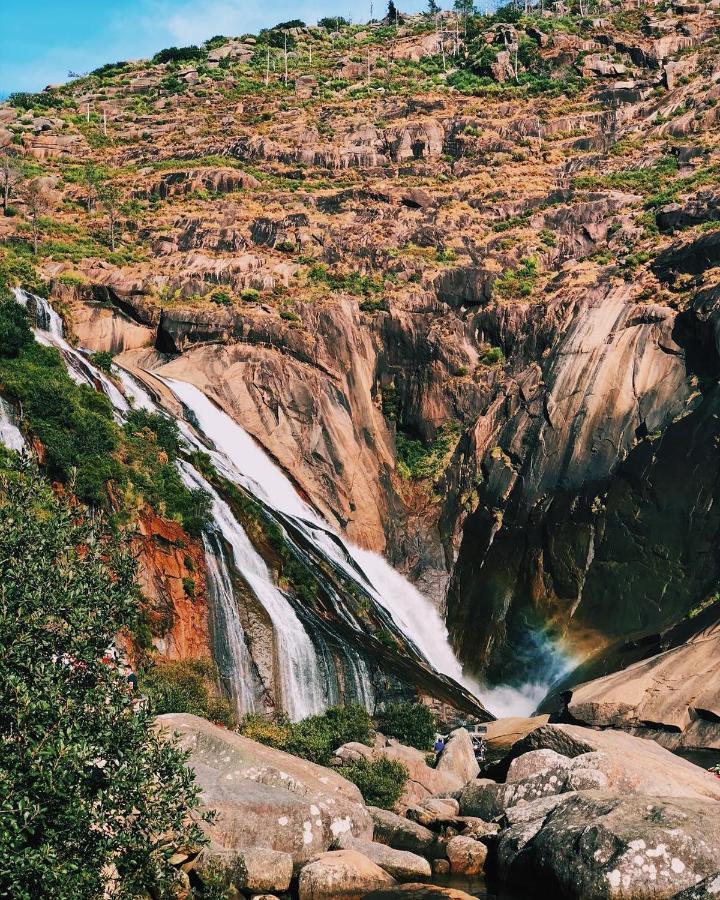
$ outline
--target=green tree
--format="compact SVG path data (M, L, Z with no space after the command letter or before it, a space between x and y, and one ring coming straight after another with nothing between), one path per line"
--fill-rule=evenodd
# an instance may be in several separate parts
M427 8L426 13L429 16L435 16L439 14L441 9L438 3L434 0L428 0Z
M138 608L134 561L127 547L106 528L102 519L57 496L35 470L20 463L0 476L0 896L21 900L99 900L109 888L120 898L132 898L149 891L166 895L173 874L166 861L173 848L196 844L201 837L197 822L198 791L184 754L158 736L149 712L134 709L126 678L113 666L102 662L103 655L121 628L134 625Z

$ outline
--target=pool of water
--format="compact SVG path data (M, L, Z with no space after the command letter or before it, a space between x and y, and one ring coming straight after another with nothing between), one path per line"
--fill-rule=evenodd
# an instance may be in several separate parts
M676 755L705 769L715 766L720 765L720 750L708 750L702 749L700 750L681 750L675 751Z
M463 891L475 898L482 898L482 900L541 900L546 894L530 892L526 889L516 889L490 882L483 878L477 879L469 879L457 877L440 878L434 876L432 883L441 886Z

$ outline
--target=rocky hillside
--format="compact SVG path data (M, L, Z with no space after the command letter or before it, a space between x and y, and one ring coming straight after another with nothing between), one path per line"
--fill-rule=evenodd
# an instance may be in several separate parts
M718 1L645 5L600 3L589 18L557 10L523 16L510 7L491 17L414 17L395 25L289 27L160 53L151 61L111 64L67 85L0 105L0 142L9 152L10 209L0 221L0 266L13 279L33 288L43 284L76 340L146 378L177 376L196 385L255 437L307 498L353 542L381 552L446 609L451 636L467 669L494 682L550 681L559 671L556 644L573 657L653 634L714 603L717 586L720 257Z

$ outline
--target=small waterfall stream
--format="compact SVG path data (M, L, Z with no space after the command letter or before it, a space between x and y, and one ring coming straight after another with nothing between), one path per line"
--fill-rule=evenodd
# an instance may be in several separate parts
M0 444L2 444L10 450L21 451L25 449L25 441L16 423L14 414L11 406L0 396Z
M186 419L175 419L189 448L208 454L218 473L257 500L282 531L293 554L314 571L342 621L357 634L365 627L322 571L324 567L374 605L376 618L387 623L420 663L476 690L476 684L467 682L449 644L445 625L437 609L379 556L346 543L317 512L302 499L291 482L252 438L192 384L174 379L162 379L187 412ZM186 486L206 491L212 499L213 524L203 537L207 564L214 651L221 679L241 713L262 711L264 690L240 617L233 570L238 573L272 622L282 709L294 720L319 712L344 697L374 708L375 696L367 662L354 646L328 631L328 625L277 586L269 571L231 509L210 483L187 461L178 462ZM17 302L35 307L37 340L60 351L74 380L103 391L112 403L116 420L121 424L132 407L170 416L133 375L115 365L112 371L123 387L97 369L86 354L68 344L63 335L62 321L46 300L16 290ZM10 430L0 406L0 437ZM342 691L338 679L337 664L342 664Z

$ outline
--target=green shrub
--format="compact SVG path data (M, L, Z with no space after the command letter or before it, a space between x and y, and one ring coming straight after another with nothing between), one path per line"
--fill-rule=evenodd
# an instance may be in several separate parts
M98 368L108 373L111 373L113 358L113 354L108 351L99 351L92 354L90 358L92 363Z
M257 714L249 714L242 719L238 727L239 733L250 739L271 747L284 750L290 737L290 726L288 722L284 721L275 722Z
M501 348L492 346L486 348L479 354L479 361L485 365L490 366L505 362L505 357Z
M155 54L152 59L152 63L157 64L172 62L180 62L198 60L203 60L207 57L207 52L194 45L183 47L172 47L164 49Z
M246 288L241 291L240 296L243 301L248 302L257 302L260 298L260 293L258 290L251 288Z
M385 710L378 718L378 728L385 735L396 738L402 743L411 745L421 750L427 750L432 746L437 728L436 718L430 709L422 703L399 702L388 705Z
M18 900L99 898L107 891L109 866L116 867L122 878L123 896L172 896L172 871L166 861L174 849L198 845L197 790L183 754L158 735L150 712L135 709L124 674L102 662L103 653L122 629L133 626L139 609L133 555L101 519L56 494L34 470L21 465L0 480L0 701L3 751L0 756L0 815L3 853L0 868L0 895Z
M218 290L213 292L210 296L210 301L216 304L221 305L232 305L233 301L232 297L228 292Z
M332 707L323 714L309 717L296 723L273 722L258 716L246 716L240 724L240 733L254 740L272 746L322 765L328 765L336 749L343 744L353 741L368 743L372 733L372 721L368 712L360 705L353 704L343 707Z
M154 666L141 676L140 683L141 690L148 696L151 709L154 715L169 713L189 713L232 728L236 726L236 718L232 704L220 695L214 680L215 674L214 666L209 660L184 660L158 661Z
M436 478L443 470L448 460L449 456L456 447L460 434L461 426L457 423L445 423L438 431L436 438L428 447L419 440L411 438L402 431L398 431L396 436L397 468L401 477L407 479L415 479Z
M340 771L343 776L354 783L360 790L366 804L389 810L393 810L403 791L409 776L408 769L402 763L383 757L373 760L362 759L343 767Z

